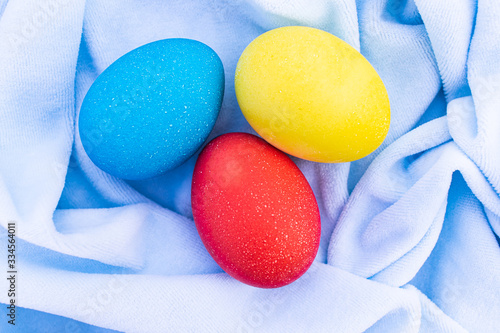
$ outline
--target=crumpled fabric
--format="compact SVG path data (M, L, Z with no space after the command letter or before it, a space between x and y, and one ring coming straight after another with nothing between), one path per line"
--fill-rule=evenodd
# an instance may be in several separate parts
M0 241L6 268L8 222L16 224L17 311L16 328L7 323L6 312L8 281L0 282L1 332L375 332L497 332L500 324L500 8L498 0L315 0L211 0L207 1L71 0L0 0ZM381 148L362 160L341 164L320 164L294 158L315 191L322 218L322 242L314 264L304 276L286 287L268 290L247 286L226 275L206 252L191 218L190 187L196 156L164 176L142 181L124 181L102 172L87 158L77 128L78 111L86 92L99 74L121 55L148 42L173 37L192 38L208 44L221 56L225 69L225 95L219 118L209 139L226 132L254 132L241 114L234 92L234 72L239 55L254 38L268 30L287 25L304 25L326 30L354 46L371 62L385 83L391 103L391 128Z

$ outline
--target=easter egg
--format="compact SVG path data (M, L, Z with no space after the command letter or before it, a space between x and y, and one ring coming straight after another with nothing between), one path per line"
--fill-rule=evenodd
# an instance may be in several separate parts
M287 153L300 158L317 162L332 163L353 161L362 158L374 151L383 141L388 131L390 122L390 108L388 94L380 77L368 61L355 49L337 37L321 30L307 27L292 26L275 29L262 34L249 44L242 54L238 62L235 75L235 87L237 99L241 110L251 126L269 143Z
M224 72L221 60L211 48L200 42L187 39L166 39L147 44L135 49L119 58L100 74L88 91L83 101L79 115L79 131L83 147L94 164L108 173L121 178L135 180L157 176L182 164L198 150L207 138L215 123L221 106L224 89Z
M218 137L211 141L200 154L196 163L192 183L192 207L194 220L201 239L210 254L223 270L236 279L244 283L261 288L272 288L284 286L299 278L311 265L318 251L321 228L319 209L313 192L303 174L288 156L254 135L243 133L229 133Z

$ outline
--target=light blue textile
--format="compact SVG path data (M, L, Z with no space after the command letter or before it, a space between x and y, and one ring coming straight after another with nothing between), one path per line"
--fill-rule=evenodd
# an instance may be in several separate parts
M18 284L18 332L173 332L498 332L500 328L500 14L499 0L290 0L133 1L129 0L0 0L0 222L0 266L6 271L7 222L16 221ZM248 43L266 30L287 25L308 25L332 32L361 51L379 72L389 92L393 119L388 137L375 153L353 164L320 164L294 159L312 185L320 206L322 218L322 241L316 261L306 275L289 286L274 290L253 289L227 276L207 254L194 227L190 206L190 184L195 158L162 177L145 181L123 181L98 170L83 152L75 121L84 95L99 73L122 55L136 47L158 39L180 37L196 39L212 47L222 59L226 73L226 89L222 110L211 137L230 131L252 131L239 110L234 94L234 70L239 56ZM7 303L8 280L0 279L0 302ZM2 303L0 332L10 332Z

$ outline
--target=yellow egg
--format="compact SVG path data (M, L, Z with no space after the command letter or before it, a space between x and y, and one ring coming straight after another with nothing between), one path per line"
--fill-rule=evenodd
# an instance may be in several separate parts
M235 77L235 87L237 99L243 114L250 124L266 141L285 152L297 157L318 162L347 162L362 158L374 151L383 141L388 131L390 122L390 106L387 92L381 79L369 62L355 49L340 39L324 31L306 27L293 26L275 29L264 33L249 44L242 54L237 65Z

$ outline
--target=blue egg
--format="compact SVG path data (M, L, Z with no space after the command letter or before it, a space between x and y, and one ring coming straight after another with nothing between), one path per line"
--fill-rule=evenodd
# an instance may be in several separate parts
M87 93L82 104L79 117L79 132L84 149L92 161L101 169L117 177L133 180L149 178L159 175L182 164L198 150L207 138L215 123L221 106L224 90L224 72L221 60L211 48L200 42L187 39L166 39L144 45L122 56L108 67L95 81Z

